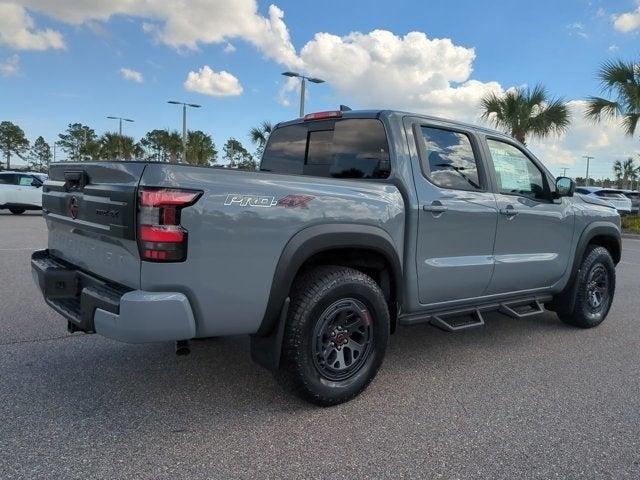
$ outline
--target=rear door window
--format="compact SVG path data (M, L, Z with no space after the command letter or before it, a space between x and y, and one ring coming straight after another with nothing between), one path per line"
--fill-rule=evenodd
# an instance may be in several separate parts
M15 174L0 174L0 184L11 185L15 185L17 180L17 175Z
M261 170L279 173L311 175L323 177L373 179L389 177L390 169L389 149L386 134L382 123L376 119L346 119L329 122L310 122L281 127L272 134L265 150L261 164Z
M469 136L464 133L444 129L421 126L423 144L422 167L424 173L432 183L440 187L459 190L482 190L479 174L478 163Z

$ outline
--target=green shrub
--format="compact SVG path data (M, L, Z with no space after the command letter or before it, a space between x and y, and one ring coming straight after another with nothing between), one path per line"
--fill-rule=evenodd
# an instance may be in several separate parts
M640 215L634 215L622 217L622 226L624 231L630 233L636 233L640 234Z

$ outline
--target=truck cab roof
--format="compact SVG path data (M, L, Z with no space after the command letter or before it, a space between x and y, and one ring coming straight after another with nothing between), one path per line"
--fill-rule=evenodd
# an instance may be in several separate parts
M339 118L345 119L350 118L375 118L408 117L422 118L426 120L439 123L457 128L472 130L494 136L508 138L513 141L512 137L504 133L494 129L480 125L448 119L441 117L398 110L382 109L365 109L361 110L335 111L319 112L333 115L325 117L334 119ZM275 128L301 123L307 121L315 121L319 118L311 119L307 118L311 113L304 117L278 123Z

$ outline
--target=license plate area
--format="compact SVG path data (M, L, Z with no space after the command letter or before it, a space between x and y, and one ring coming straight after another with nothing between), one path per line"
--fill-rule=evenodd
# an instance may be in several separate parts
M130 289L102 280L77 269L51 256L47 250L35 252L32 256L32 268L38 284L48 304L75 326L74 330L89 332L94 332L94 315L97 307L115 314L119 314L119 306L121 297Z

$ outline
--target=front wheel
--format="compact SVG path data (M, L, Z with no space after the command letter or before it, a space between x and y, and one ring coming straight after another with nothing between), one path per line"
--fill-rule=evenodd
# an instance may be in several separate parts
M615 290L615 266L612 258L608 250L602 247L593 245L586 252L575 281L576 292L574 305L571 313L559 314L560 319L567 324L583 328L591 328L600 324L606 317L612 304Z
M24 213L25 211L25 209L23 208L9 208L10 212L15 215L19 215Z
M384 358L389 335L390 323L388 307L381 289L372 278L355 269L333 266L322 266L309 271L298 279L292 293L290 309L284 335L280 370L276 373L281 382L305 399L321 406L330 406L348 401L364 390L375 376Z

